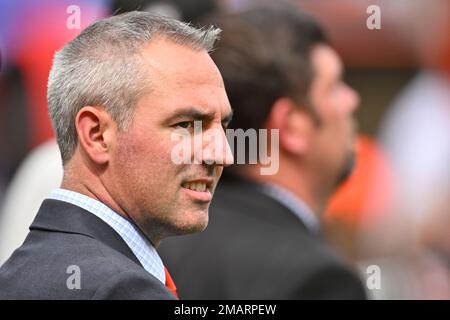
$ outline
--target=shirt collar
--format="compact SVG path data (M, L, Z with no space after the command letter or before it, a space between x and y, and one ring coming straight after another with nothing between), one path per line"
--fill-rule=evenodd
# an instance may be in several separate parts
M153 245L150 242L142 233L135 224L129 221L98 200L89 197L80 193L60 188L53 190L48 198L65 202L70 203L86 210L101 219L117 232L125 242L142 265L144 269L165 284L165 273L162 261Z
M262 192L273 199L277 201L293 212L305 225L308 229L314 232L319 232L320 228L320 224L318 218L305 202L286 189L277 185L269 183L265 183L261 185Z

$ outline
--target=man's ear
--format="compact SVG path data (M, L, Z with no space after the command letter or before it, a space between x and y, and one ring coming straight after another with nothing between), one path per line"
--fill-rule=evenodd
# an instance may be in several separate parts
M110 153L113 147L116 126L114 121L104 108L100 107L86 106L79 110L75 119L75 125L78 138L78 143L85 153L90 159L93 162L100 165L106 164L110 159Z
M267 125L268 129L273 129L278 128L279 130L280 148L293 155L302 155L307 152L312 131L313 125L310 116L295 103L291 98L283 97L275 101L267 120Z

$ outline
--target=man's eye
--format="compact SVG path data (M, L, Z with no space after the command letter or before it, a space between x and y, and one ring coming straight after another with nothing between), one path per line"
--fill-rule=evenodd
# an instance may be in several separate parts
M180 122L176 124L175 123L175 127L187 129L189 129L193 128L193 122L191 121L182 121L184 122Z

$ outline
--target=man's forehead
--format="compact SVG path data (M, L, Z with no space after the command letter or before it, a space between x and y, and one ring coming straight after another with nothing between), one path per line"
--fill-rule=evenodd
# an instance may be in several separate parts
M161 117L166 118L170 117L175 113L188 110L199 113L206 114L214 114L214 117L217 118L231 111L231 107L224 87L215 84L203 83L197 83L194 81L187 82L169 81L161 81L151 85L151 90L142 99L139 104L143 106L151 106L157 113Z
M152 42L146 46L143 52L144 63L148 70L149 81L151 88L146 104L151 102L158 103L159 113L163 116L168 116L175 111L181 108L194 107L199 111L206 113L222 114L227 113L231 110L225 90L222 78L218 69L205 50L196 50L189 47L178 45L169 40L159 39Z
M144 48L143 53L144 67L148 68L152 79L155 78L159 81L164 81L181 84L186 83L207 83L223 85L223 82L220 73L212 60L206 50L202 50L194 49L188 46L174 43L173 41L162 38L160 39L155 39Z
M189 112L208 115L208 118L213 115L215 117L220 117L231 112L231 108L224 88L213 86L209 88L206 86L197 86L195 91L187 87L185 89L181 88L179 92L175 93L168 99L169 103L165 111L166 114L181 112L189 113Z

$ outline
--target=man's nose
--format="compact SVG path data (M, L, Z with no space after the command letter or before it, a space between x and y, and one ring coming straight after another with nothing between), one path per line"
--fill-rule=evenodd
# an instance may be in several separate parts
M234 163L234 159L233 154L227 140L226 135L224 129L220 126L221 127L212 128L203 133L203 141L202 158L204 163L211 165L217 165L228 166Z

